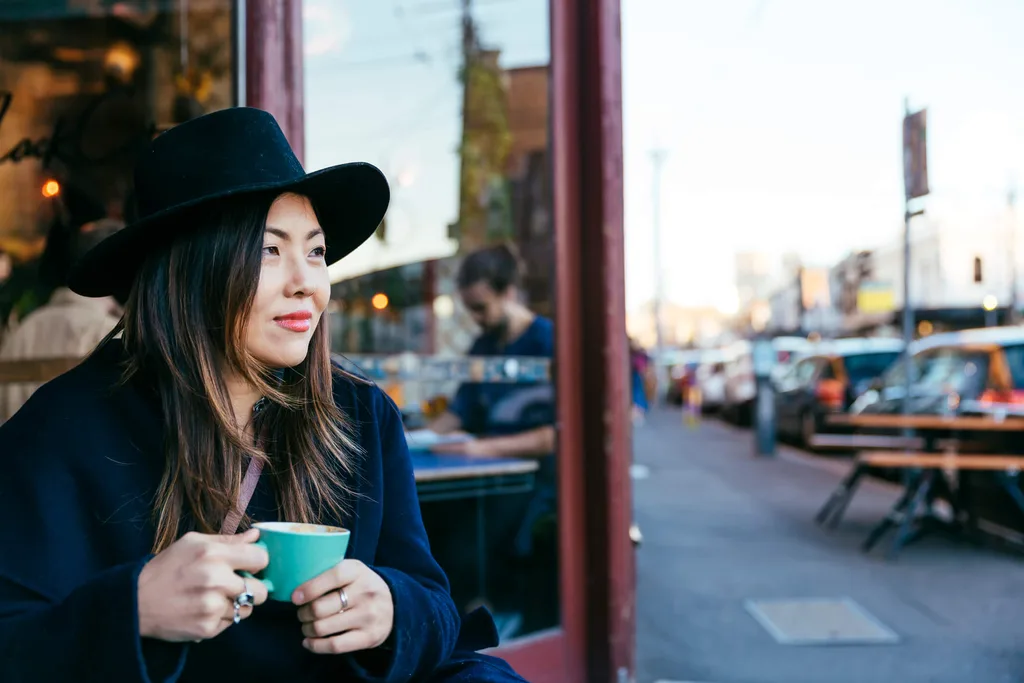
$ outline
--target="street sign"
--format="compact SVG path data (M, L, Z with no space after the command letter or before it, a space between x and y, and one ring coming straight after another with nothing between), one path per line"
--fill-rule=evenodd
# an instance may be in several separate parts
M890 313L895 310L895 301L894 292L891 284L883 282L862 282L859 287L857 293L857 310L861 313L869 314Z
M905 191L907 200L924 196L929 193L927 165L927 146L926 142L927 120L927 109L923 109L915 113L908 113L903 120L903 154Z

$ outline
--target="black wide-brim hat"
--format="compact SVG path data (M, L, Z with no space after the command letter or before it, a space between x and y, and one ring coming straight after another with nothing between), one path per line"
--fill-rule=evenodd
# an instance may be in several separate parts
M134 177L137 220L95 246L74 265L69 277L69 288L86 297L123 296L130 291L141 265L150 254L190 228L191 220L173 220L208 202L249 193L266 192L292 192L309 197L325 235L327 264L334 263L355 250L374 233L386 213L391 193L383 172L368 163L348 163L306 174L273 115L258 109L238 106L208 114L179 125L156 137L137 162Z

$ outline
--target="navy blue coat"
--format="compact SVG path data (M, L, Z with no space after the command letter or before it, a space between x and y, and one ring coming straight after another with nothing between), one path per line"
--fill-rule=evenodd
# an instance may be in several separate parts
M362 560L387 582L395 602L393 631L384 648L347 655L314 655L301 646L303 637L293 604L270 602L256 609L251 617L203 644L175 644L139 637L136 596L138 574L149 559L154 536L151 505L163 471L162 428L155 396L132 383L117 387L123 348L115 341L71 371L40 388L19 412L0 428L0 680L5 683L95 681L124 683L225 681L396 682L521 681L504 662L473 651L497 644L493 621L480 613L462 621L450 596L447 579L431 555L421 519L400 413L376 386L337 380L335 399L358 429L358 440L364 450L353 519L325 521L352 529L348 557ZM259 522L278 519L271 479L263 476L247 512Z

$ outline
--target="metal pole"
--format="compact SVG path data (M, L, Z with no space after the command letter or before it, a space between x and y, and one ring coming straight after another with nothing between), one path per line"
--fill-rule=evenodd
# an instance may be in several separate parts
M910 187L905 187L905 217L903 241L903 312L902 319L904 350L903 357L904 379L904 395L902 403L902 413L907 416L910 412L910 400L912 381L912 372L913 366L910 347L913 339L914 315L911 305L910 286L911 253L910 226L912 215L909 204ZM909 103L905 98L905 116L910 116Z
M652 220L654 255L654 270L655 288L653 304L653 314L656 338L655 354L660 354L664 347L664 341L662 324L663 288L663 271L661 257L661 205L660 192L662 167L667 153L664 149L658 148L651 152L653 165L652 192L652 207L653 215Z
M1009 307L1007 323L1013 325L1018 324L1019 318L1018 307L1018 295L1017 291L1018 283L1017 258L1017 230L1015 210L1016 190L1015 184L1012 180L1008 191L1009 225L1008 246L1010 263L1009 286Z

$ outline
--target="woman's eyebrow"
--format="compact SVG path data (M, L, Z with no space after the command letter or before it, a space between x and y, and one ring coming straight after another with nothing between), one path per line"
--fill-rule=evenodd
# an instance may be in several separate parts
M274 235L284 240L290 240L290 235L285 231L272 226L266 226L266 232ZM306 236L307 241L316 237L324 234L320 227L309 232Z

